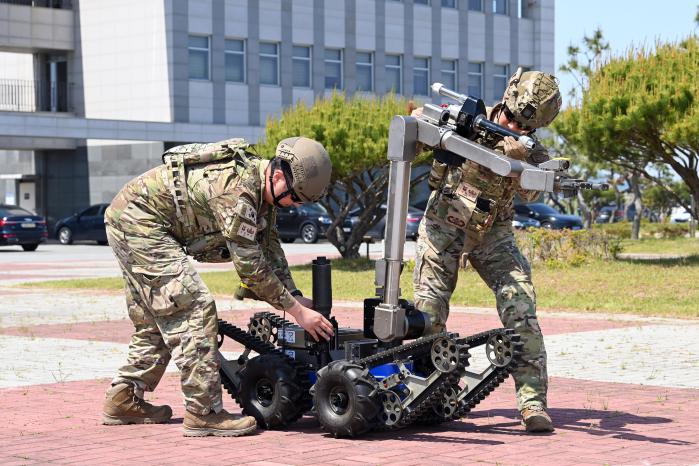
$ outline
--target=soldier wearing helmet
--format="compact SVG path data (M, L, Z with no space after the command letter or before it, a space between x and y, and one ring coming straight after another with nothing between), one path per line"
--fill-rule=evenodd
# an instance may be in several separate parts
M540 192L520 190L515 179L499 176L479 164L436 152L429 180L432 191L419 230L413 281L416 308L432 315L434 332L444 331L449 313L449 301L456 286L459 264L463 255L494 292L499 315L504 326L513 329L523 337L524 345L523 363L514 373L518 407L521 413L523 424L528 432L548 432L553 430L552 422L546 411L547 380L545 347L536 316L535 290L532 284L530 266L517 247L513 232L513 200L516 193L527 203L539 198ZM510 79L501 102L486 111L488 118L521 134L532 134L536 129L551 124L561 107L561 97L555 76L538 71L523 72L521 67ZM548 160L547 152L539 143L530 151L512 137L502 139L485 135L476 141L512 158L535 164Z
M292 278L275 229L275 206L288 206L317 200L323 196L330 181L331 165L327 152L320 143L302 136L281 140L273 160L264 160L250 153L250 145L241 139L231 139L211 144L190 144L173 148L163 154L163 164L130 181L116 196L105 214L107 237L123 272L129 315L135 326L129 349L128 363L120 368L107 393L103 411L103 424L158 423L167 422L173 413L169 406L155 406L143 400L143 391L154 391L172 357L180 371L185 402L184 436L237 436L252 432L257 426L254 418L229 414L223 409L217 345L217 315L214 299L187 256L202 262L233 262L244 289L276 308L287 312L315 338L330 338L333 332L330 322L311 308L313 301L302 296Z

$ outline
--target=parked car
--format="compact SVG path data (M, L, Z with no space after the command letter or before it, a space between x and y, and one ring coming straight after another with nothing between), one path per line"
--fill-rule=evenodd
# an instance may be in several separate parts
M624 221L624 210L613 205L608 205L602 207L599 211L595 219L595 223L602 224L606 223L610 223L610 218L613 214L614 217L612 221L615 222Z
M512 224L515 229L525 230L525 229L541 227L541 223L537 220L520 214L515 214L513 219Z
M48 234L45 219L19 206L0 204L0 246L7 246L16 245L21 246L24 251L35 251L39 244L47 240Z
M276 225L279 233L280 239L287 244L293 242L300 237L304 243L315 243L321 237L325 237L328 226L332 223L326 209L321 205L317 203L310 203L295 207L278 208Z
M417 240L419 224L423 217L424 211L415 207L409 206L406 218L406 239ZM378 214L382 218L365 234L375 239L384 239L385 233L385 227L387 204L382 204L379 208ZM358 208L351 211L347 221L344 223L343 228L346 233L350 233L359 222L362 209Z
M672 223L683 223L687 222L691 220L691 216L689 212L685 208L681 207L676 207L671 210L670 221Z
M543 228L556 229L571 229L575 230L583 228L583 223L581 218L577 216L561 214L557 211L548 205L543 203L533 203L529 204L519 204L514 206L515 213L521 215L538 220Z
M82 240L95 241L101 245L107 244L106 232L104 222L104 213L109 204L95 204L78 213L62 219L55 224L53 236L62 244L66 245L73 244L74 241L84 241Z

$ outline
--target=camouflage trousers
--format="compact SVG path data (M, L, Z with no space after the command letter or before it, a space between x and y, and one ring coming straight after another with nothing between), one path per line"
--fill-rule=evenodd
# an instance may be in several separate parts
M497 309L504 327L515 330L524 340L524 364L513 373L519 410L532 405L546 406L547 385L546 354L541 330L536 317L536 298L529 265L516 246L510 221L497 221L489 232L481 237L467 233L438 219L430 218L426 215L420 224L413 281L415 294L415 305L419 309L430 314L434 320L432 332L445 331L449 310L449 301L456 286L460 256L467 252L469 262L495 294Z
M121 367L112 384L125 382L134 384L138 392L154 390L161 379L171 358L176 363L181 375L181 385L187 411L205 415L211 411L219 412L222 408L221 382L219 372L220 364L216 340L218 331L216 307L212 296L177 241L165 234L159 237L143 237L126 234L107 224L107 237L123 272L128 313L135 327L129 347L127 364Z

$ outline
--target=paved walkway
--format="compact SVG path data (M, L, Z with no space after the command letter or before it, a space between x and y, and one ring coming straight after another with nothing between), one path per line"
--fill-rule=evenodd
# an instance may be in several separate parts
M133 464L301 464L577 464L699 464L699 426L694 413L699 412L699 322L642 318L630 316L541 312L540 320L546 339L549 362L551 412L557 430L553 435L523 435L514 406L513 385L510 380L477 407L469 418L441 426L367 435L357 439L335 439L324 434L310 415L283 431L262 431L254 436L234 439L209 438L189 439L181 436L183 410L177 375L172 368L150 399L173 406L175 416L168 425L106 427L99 424L101 404L108 380L124 361L131 325L125 317L124 299L120 293L72 292L0 288L0 407L4 421L0 436L0 464ZM487 309L460 308L452 312L450 330L466 334L500 326L494 311ZM223 298L218 300L221 317L242 326L262 306ZM340 302L333 311L342 325L361 327L361 304ZM228 342L223 350L234 354L242 349ZM232 399L223 400L228 410L239 410Z

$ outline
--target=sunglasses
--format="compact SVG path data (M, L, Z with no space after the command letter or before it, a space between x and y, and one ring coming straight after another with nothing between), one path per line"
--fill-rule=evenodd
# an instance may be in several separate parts
M516 120L515 116L510 110L507 106L503 106L503 112L508 120L513 123L520 129L524 131L531 131L535 129L535 128L525 125Z

